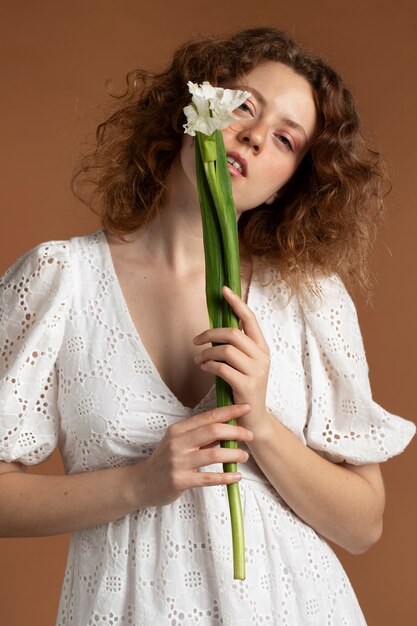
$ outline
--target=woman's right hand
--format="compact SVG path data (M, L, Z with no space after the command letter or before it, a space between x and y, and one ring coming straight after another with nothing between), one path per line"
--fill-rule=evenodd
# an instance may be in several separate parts
M241 479L241 475L228 472L199 472L198 468L217 463L245 463L249 457L247 452L238 448L223 448L218 445L220 441L230 440L251 441L254 433L242 427L224 423L240 417L251 411L250 405L233 405L225 407L219 407L182 420L168 427L162 439L150 457L143 462L142 469L146 468L142 475L142 480L147 485L149 506L163 506L175 501L184 491L191 488L233 483Z

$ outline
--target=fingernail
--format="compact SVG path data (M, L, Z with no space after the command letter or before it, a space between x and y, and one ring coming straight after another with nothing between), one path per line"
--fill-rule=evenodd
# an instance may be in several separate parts
M224 287L227 293L230 293L228 294L234 295L234 293L229 287L225 285Z
M201 335L197 335L197 336L193 338L193 343L197 343L200 336Z

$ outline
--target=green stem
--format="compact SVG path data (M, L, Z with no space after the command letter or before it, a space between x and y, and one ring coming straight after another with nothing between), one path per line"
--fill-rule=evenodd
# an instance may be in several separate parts
M222 295L222 288L225 283L240 295L240 272L236 212L233 200L229 173L226 163L226 158L222 136L218 130L216 135L207 137L197 132L196 143L196 160L197 182L202 217L204 246L206 263L206 295L211 327L239 327L239 320ZM234 579L245 579L245 554L243 518L238 482L227 486L232 531ZM234 403L233 392L229 384L221 378L216 376L216 388L217 406L229 406ZM237 463L224 463L223 471L237 472ZM225 441L220 444L225 448L237 448L237 441ZM236 420L229 420L229 424L236 425ZM214 160L220 154L220 164Z
M233 553L234 559L234 579L245 580L246 575L245 566L245 553L244 526L239 486L238 482L227 485L227 488L231 519Z

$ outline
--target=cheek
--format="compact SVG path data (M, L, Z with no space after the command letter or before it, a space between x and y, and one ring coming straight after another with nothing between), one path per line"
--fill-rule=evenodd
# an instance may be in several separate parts
M270 182L269 187L274 188L273 190L276 191L285 185L291 178L296 171L298 167L298 163L292 160L288 159L283 159L278 166L266 168L266 172L265 177Z
M262 182L260 186L260 191L262 188L262 193L268 197L271 194L279 190L286 182L290 175L289 169L286 163L281 162L280 164L264 163L262 168L261 177Z

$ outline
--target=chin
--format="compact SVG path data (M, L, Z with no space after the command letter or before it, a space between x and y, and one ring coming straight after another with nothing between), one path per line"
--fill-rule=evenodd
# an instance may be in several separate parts
M236 206L236 213L238 217L239 218L242 214L255 209L262 205L262 202L260 205L250 206Z

